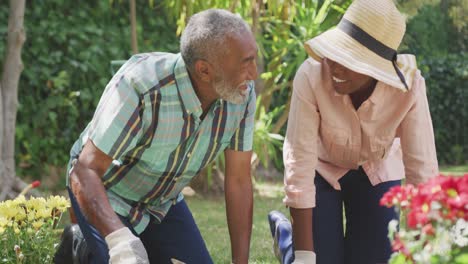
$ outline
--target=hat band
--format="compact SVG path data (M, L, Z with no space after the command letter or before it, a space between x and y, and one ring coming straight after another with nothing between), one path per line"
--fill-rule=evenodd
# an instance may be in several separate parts
M399 78L404 85L407 90L408 88L404 76L399 69L396 62L397 60L397 51L389 47L377 40L355 24L344 18L343 17L338 26L338 28L345 33L373 52L379 56L387 60L391 61Z

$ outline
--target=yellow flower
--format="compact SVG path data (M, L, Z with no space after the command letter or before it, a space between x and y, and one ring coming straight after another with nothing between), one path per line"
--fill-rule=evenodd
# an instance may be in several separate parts
M0 226L0 234L3 234L5 232L5 228Z
M17 234L21 233L20 232L20 229L17 227L14 228L14 233Z
M27 217L28 221L31 222L35 220L36 220L36 211L31 210L31 211L28 212Z
M0 217L0 227L4 227L7 226L9 221L5 218L4 217Z
M65 197L61 196L50 196L48 199L48 206L52 208L55 208L63 212L69 207L70 207L70 203L69 202Z
M31 210L35 210L37 211L42 209L46 207L46 201L44 198L40 197L36 198L31 198L31 199L27 201L27 208Z
M26 204L26 199L24 195L21 195L19 196L13 200L13 202L15 205L19 205Z
M15 220L20 221L21 221L25 220L27 216L25 211L23 210L19 210L17 213L16 217L15 215Z
M32 226L37 230L43 226L44 225L44 221L40 220L41 221L36 221L32 223Z
M51 216L51 208L40 208L42 209L38 209L36 213L36 217L39 218L50 218Z
M1 203L0 206L0 217L5 217L3 218L11 219L15 217L21 209L22 210L24 209L20 207L19 207L10 200L8 200L6 201Z

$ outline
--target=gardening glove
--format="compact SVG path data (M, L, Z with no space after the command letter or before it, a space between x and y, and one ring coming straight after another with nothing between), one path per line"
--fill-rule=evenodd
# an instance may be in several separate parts
M110 259L109 264L150 264L148 256L143 244L139 238L133 235L133 234L127 227L123 227L111 233L105 237L105 239L108 245Z
M295 259L293 263L291 264L316 264L316 256L314 252L313 251L297 250L295 252Z

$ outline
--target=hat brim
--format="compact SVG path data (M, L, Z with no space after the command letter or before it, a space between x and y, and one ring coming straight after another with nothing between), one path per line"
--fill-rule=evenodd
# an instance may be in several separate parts
M381 57L370 50L342 31L338 27L325 32L318 36L307 41L304 46L309 56L320 62L322 58L326 57L356 72L367 75L396 88L406 91L406 89L396 72L392 62ZM407 84L411 88L413 79L417 69L416 60L413 55L406 54L397 56L397 65L404 76Z

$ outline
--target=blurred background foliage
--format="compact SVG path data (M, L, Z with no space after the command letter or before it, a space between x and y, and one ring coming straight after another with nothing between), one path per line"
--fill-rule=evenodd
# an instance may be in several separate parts
M426 80L429 102L433 123L439 163L443 165L460 165L468 163L468 65L468 0L399 0L400 7L408 16L407 30L400 52L416 54L419 67Z
M16 132L16 148L17 174L35 179L50 175L52 170L63 172L71 145L92 117L95 107L106 84L111 77L110 62L114 60L127 60L131 55L129 4L127 0L76 1L58 0L36 0L27 2L25 17L26 42L24 46L22 56L25 67L20 80L18 116ZM330 0L185 0L140 1L136 5L139 52L161 51L178 52L179 42L178 38L191 14L212 7L229 9L245 18L251 26L259 45L259 70L263 73L257 82L258 104L254 149L262 166L282 171L281 149L292 87L291 83L296 70L307 56L302 47L304 41L330 28L338 22L351 0L334 1ZM398 0L398 5L408 18L407 33L400 52L416 53L421 70L426 78L440 164L466 164L468 160L467 122L468 118L467 97L468 56L466 52L468 33L467 25L468 0ZM3 0L0 6L0 62L4 59L9 3Z

